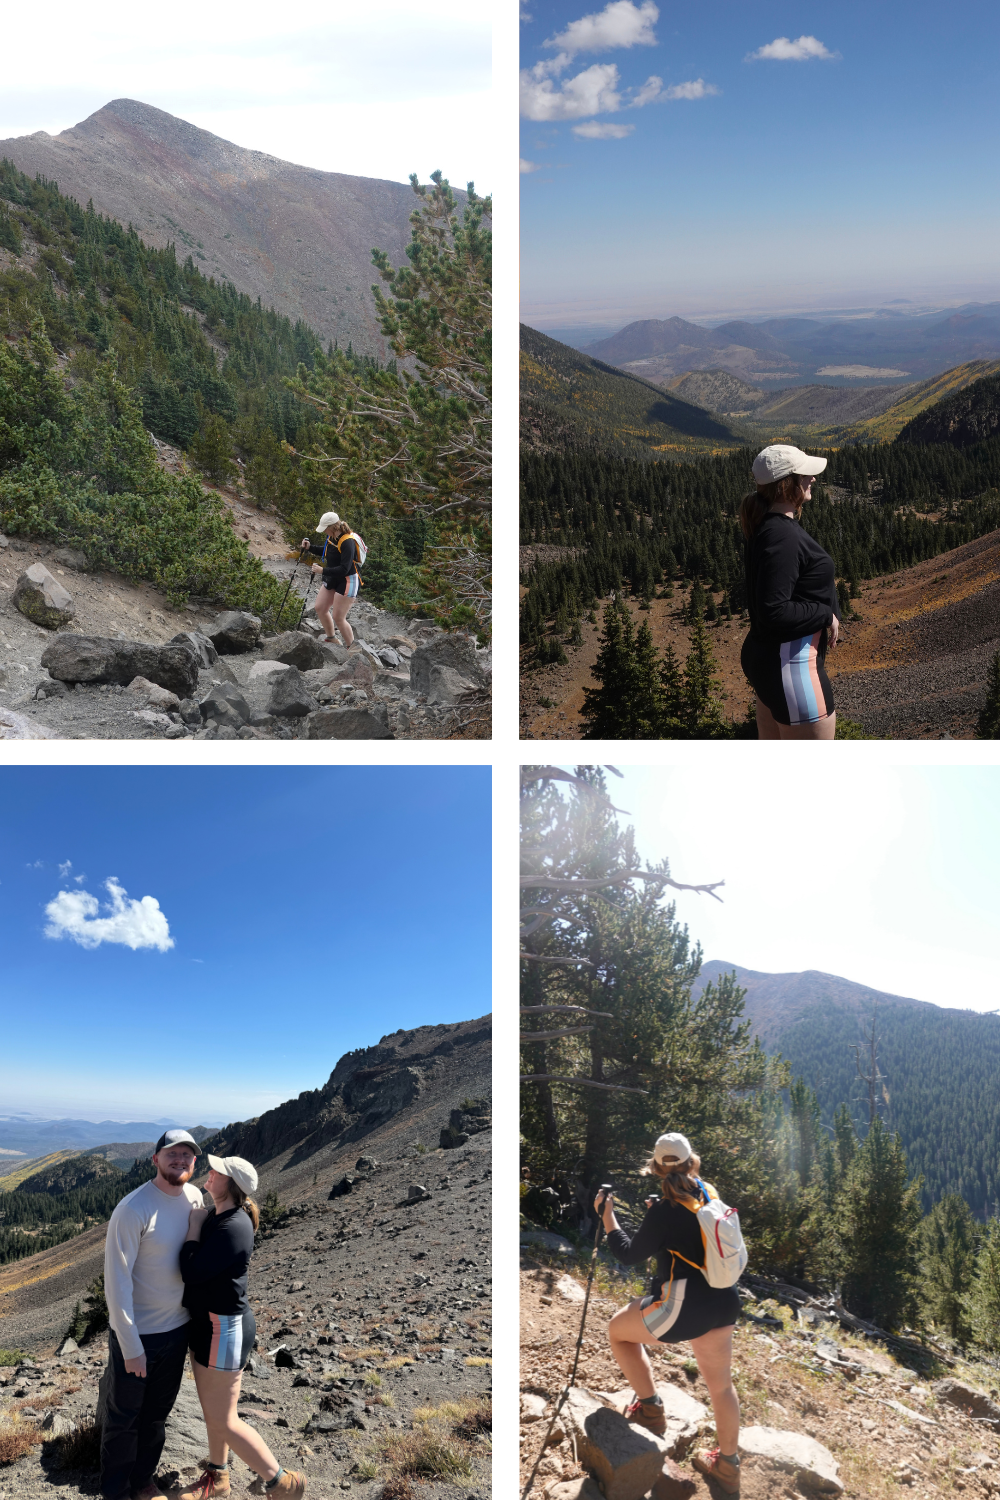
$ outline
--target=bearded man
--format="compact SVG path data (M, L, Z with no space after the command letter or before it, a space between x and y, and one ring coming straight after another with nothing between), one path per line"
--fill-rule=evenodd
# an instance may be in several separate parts
M164 1495L155 1478L165 1439L165 1420L173 1406L183 1376L187 1346L188 1311L181 1305L185 1287L180 1272L179 1251L187 1236L190 1210L202 1207L202 1195L189 1185L200 1149L188 1131L171 1128L160 1137L152 1156L157 1176L124 1198L115 1209L108 1226L105 1253L105 1290L110 1324L108 1364L100 1382L99 1415L103 1420L101 1455L101 1492L106 1500L153 1500Z

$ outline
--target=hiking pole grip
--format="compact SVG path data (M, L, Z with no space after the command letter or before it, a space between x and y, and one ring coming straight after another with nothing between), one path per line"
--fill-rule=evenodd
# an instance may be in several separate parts
M551 1421L531 1474L521 1495L521 1500L526 1500L533 1486L541 1460L547 1450L548 1439L553 1429L570 1390L574 1387L582 1344L591 1290L603 1228L603 1216L599 1212L579 1332L571 1375L568 1383L563 1389L555 1406ZM599 1195L598 1200L602 1209L607 1198L612 1192L612 1184L602 1184L598 1191Z

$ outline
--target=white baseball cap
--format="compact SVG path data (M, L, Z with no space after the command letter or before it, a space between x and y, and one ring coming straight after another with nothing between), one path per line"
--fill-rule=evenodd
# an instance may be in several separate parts
M786 444L775 444L767 447L758 454L752 465L753 475L758 484L764 485L775 482L790 475L816 476L826 470L828 459L808 455L797 447Z
M256 1169L245 1159L234 1157L220 1158L208 1153L206 1158L211 1168L221 1174L232 1178L244 1193L251 1193L257 1190L258 1176Z
M328 527L338 523L340 519L339 515L335 512L327 512L322 515L318 524L315 529L317 533L323 531Z
M667 1133L658 1138L654 1147L654 1158L656 1162L663 1165L674 1162L680 1163L686 1161L692 1154L692 1149L687 1138L678 1133Z

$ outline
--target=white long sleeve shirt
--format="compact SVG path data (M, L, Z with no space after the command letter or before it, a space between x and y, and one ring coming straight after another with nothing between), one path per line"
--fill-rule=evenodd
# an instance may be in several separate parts
M138 1358L144 1353L140 1335L168 1332L184 1325L190 1318L182 1303L184 1288L179 1261L180 1249L186 1238L191 1207L202 1207L202 1194L188 1183L176 1197L165 1193L151 1181L126 1196L116 1207L109 1222L105 1250L105 1289L110 1325L118 1338L125 1360Z

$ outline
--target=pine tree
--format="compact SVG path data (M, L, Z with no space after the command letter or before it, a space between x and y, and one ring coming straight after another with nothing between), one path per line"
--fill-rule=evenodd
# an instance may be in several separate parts
M659 667L661 710L659 737L665 739L680 739L686 737L685 728L684 680L672 645L668 642L664 649Z
M688 619L690 623L694 623L703 618L706 605L706 598L705 591L699 579L696 578L691 587L688 605Z
M976 1259L974 1280L965 1300L965 1310L976 1341L995 1355L1000 1349L1000 1220L990 1219L986 1227Z
M636 637L635 666L635 681L627 717L631 732L626 736L617 736L639 739L655 739L660 737L660 727L663 716L662 695L659 674L659 663L649 623L645 620L640 624Z
M228 425L222 416L210 413L205 418L199 430L192 439L189 452L193 461L213 484L222 485L229 483L236 473L232 452L232 441Z
M936 1204L921 1225L921 1288L926 1313L934 1324L947 1329L951 1337L965 1343L971 1331L965 1304L965 1297L973 1276L980 1235L979 1228L968 1205L959 1194L948 1194Z
M979 716L976 733L978 739L1000 739L1000 651L992 657L989 672L986 699Z
M617 594L605 607L599 653L593 669L593 675L600 686L596 688L585 688L581 718L586 726L583 739L611 739L629 737L622 733L622 725L627 714L627 700L636 680L636 656L635 635L630 614Z
M915 1306L919 1239L921 1178L908 1185L906 1157L898 1134L891 1134L877 1115L844 1177L835 1210L838 1266L846 1305L860 1316L892 1330L914 1314Z
M725 720L720 699L721 685L715 675L715 662L710 643L702 619L697 616L692 629L690 650L684 666L685 683L683 716L686 727L685 737L695 739L712 739L731 738L733 734L732 726Z

